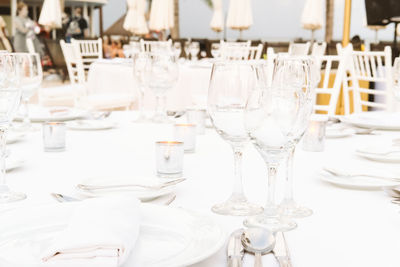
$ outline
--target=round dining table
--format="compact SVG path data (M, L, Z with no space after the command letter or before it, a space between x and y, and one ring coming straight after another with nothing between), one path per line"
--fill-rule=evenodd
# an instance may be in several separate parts
M294 267L328 267L349 266L377 267L375 266L396 267L400 264L400 206L390 203L390 199L382 190L361 190L339 187L321 180L320 170L326 164L332 163L355 164L362 163L378 169L399 169L399 165L394 163L379 163L365 160L354 155L357 145L374 142L377 138L393 138L400 135L400 132L382 132L376 135L354 135L344 138L326 139L324 152L304 152L300 143L295 154L294 173L294 187L296 201L314 210L312 216L296 220L299 227L285 234ZM172 124L133 123L138 113L129 111L112 112L108 119L117 122L117 128L99 131L67 131L66 148L65 152L44 152L41 129L27 134L24 139L8 146L12 154L21 158L25 161L22 166L7 173L7 182L12 190L27 193L27 199L0 207L9 209L17 207L56 203L50 193L60 193L71 196L80 197L75 188L76 184L87 178L106 175L115 176L156 177L155 156L155 141L172 140L173 128ZM227 199L232 191L233 183L233 161L232 148L211 128L207 128L205 135L198 135L195 153L185 153L183 175L187 180L176 187L176 199L169 206L193 210L214 218L221 224L227 234L227 240L230 233L243 226L244 217L223 216L215 214L210 210L212 206ZM248 144L244 153L243 164L244 189L249 200L260 205L265 204L267 196L267 170L266 165L252 144ZM194 265L198 267L227 267L226 244L218 252L207 259ZM277 200L281 200L284 186L285 172L281 167L278 175ZM273 254L263 256L268 261L274 262ZM251 260L247 266L253 266Z

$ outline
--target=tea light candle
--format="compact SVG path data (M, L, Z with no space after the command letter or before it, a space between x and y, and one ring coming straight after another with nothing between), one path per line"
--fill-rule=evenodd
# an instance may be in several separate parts
M184 146L183 142L173 141L160 141L156 143L156 168L158 177L173 178L182 177L183 166Z
M196 130L197 134L201 135L205 134L205 126L206 114L206 110L202 109L188 109L186 112L187 118L187 122L191 124L195 124L196 126Z
M324 115L314 114L311 118L307 129L303 138L303 150L307 151L318 152L323 151L324 149L325 137L325 133L327 121L327 116Z
M196 125L192 124L175 124L174 127L174 134L175 140L182 142L183 142L184 146L184 151L189 153L193 153L195 151L196 139Z
M44 151L49 152L58 152L63 151L65 150L66 142L66 124L62 122L45 122L43 125L43 137Z

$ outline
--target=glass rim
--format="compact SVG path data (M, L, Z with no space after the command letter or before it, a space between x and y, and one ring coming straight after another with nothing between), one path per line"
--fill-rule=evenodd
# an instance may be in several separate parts
M46 121L42 124L47 125L56 125L65 126L66 124L65 122L55 121Z
M179 141L157 141L156 144L159 145L183 145L183 142Z
M196 127L196 125L195 124L187 123L180 123L178 124L173 125L176 127Z

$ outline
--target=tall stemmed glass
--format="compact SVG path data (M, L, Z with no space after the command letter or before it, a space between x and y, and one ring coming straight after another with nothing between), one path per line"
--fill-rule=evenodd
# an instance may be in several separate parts
M317 87L321 77L320 72L320 63L316 57L300 57L291 56L299 60L303 60L304 64L309 65L310 72L311 90L308 91L308 95L306 100L309 108L304 110L303 120L298 120L297 131L294 131L288 146L288 152L286 162L286 171L285 192L284 197L280 205L280 212L285 216L295 218L301 218L309 216L312 214L312 210L306 207L299 205L294 199L293 169L293 163L295 150L296 146L304 134L309 122L310 117L313 111L313 107L315 102L314 96L315 88Z
M20 76L20 84L22 95L22 112L23 120L22 125L17 130L28 131L33 129L29 115L29 100L34 94L38 89L42 81L43 77L42 68L39 54L35 53L15 53L16 63L21 71Z
M227 61L223 62L218 62L213 65L208 94L208 111L213 125L219 135L232 146L234 157L234 168L235 176L233 192L229 199L223 203L213 206L211 210L218 214L243 216L248 215L254 215L262 212L262 208L256 204L249 203L243 192L242 177L242 156L244 148L249 143L249 138L244 127L244 115L246 103L250 92L256 88L259 82L258 72L259 64L246 62L232 62Z
M397 57L394 62L393 68L392 72L393 70L393 93L396 98L396 99L400 101L400 58L398 57Z
M149 86L149 82L151 62L151 58L149 54L144 52L142 52L133 54L133 70L136 83L139 87L140 96L139 103L139 116L136 120L136 122L147 122L144 112L144 98L146 90Z
M275 202L275 184L278 167L284 159L293 136L299 131L299 125L310 108L308 102L309 92L310 88L309 83L309 77L310 73L309 66L301 60L297 60L293 58L282 58L280 57L276 60L272 86L261 90L255 90L252 94L247 104L245 116L245 127L255 147L261 155L267 165L268 173L268 199L263 214L250 218L246 219L244 223L247 226L259 226L268 228L274 231L287 231L294 228L298 225L293 221L281 215Z
M166 113L166 95L167 91L171 89L176 83L178 79L179 72L177 63L173 54L165 52L163 53L151 53L151 63L149 77L150 77L149 86L152 89L156 96L156 111L154 116L152 120L157 123L169 123L170 121Z
M17 110L21 99L21 91L19 86L20 78L20 74L23 70L20 65L17 64L17 59L15 55L5 53L1 53L0 56L0 154L0 203L7 203L25 199L26 195L22 193L12 192L6 184L6 161L5 163L6 140L7 132Z

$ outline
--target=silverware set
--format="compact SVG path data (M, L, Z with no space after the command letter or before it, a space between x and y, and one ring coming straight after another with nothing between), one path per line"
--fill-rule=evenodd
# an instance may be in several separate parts
M240 229L233 232L230 236L228 242L227 249L228 267L242 267L244 254L246 252L255 255L254 267L263 267L262 258L261 256L272 252L281 267L290 267L292 266L289 252L283 232L279 232L273 233L267 229L263 228L253 227L254 228Z
M78 183L77 188L84 190L90 190L88 191L97 190L120 189L127 188L132 188L132 187L145 189L152 190L159 190L182 182L186 180L185 178L180 178L182 179L177 179L165 182L161 184L155 185L135 184L123 184L103 185L91 185L79 184Z

